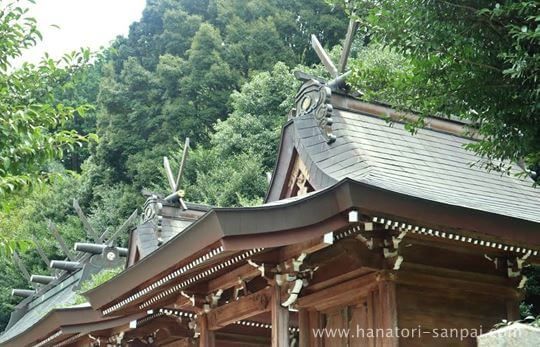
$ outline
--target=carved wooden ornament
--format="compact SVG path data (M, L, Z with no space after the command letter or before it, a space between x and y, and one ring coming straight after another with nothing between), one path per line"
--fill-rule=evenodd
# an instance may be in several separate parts
M331 89L327 86L320 82L312 79L305 82L300 88L295 101L295 110L293 113L294 117L300 117L306 115L312 115L316 120L320 129L328 144L333 143L336 139L332 132L332 121L333 107L331 103Z

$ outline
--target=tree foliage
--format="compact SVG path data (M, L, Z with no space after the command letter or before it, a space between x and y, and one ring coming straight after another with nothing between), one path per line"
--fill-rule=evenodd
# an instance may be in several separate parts
M218 206L240 206L260 204L267 189L267 175L272 171L277 154L279 135L288 111L292 107L296 90L299 85L292 72L284 63L277 63L270 72L262 72L255 75L238 91L233 92L231 99L232 112L227 119L216 123L210 137L209 146L199 146L190 157L187 172L187 192L188 199ZM176 153L175 157L179 159L180 153Z
M434 0L395 0L371 1L357 0L353 2L357 9L356 15L367 35L359 37L358 56L350 62L353 72L349 82L362 91L367 99L387 102L398 108L416 111L422 115L455 116L471 122L483 137L482 141L469 145L470 149L490 160L487 169L507 170L503 160L520 163L537 181L540 170L540 53L540 5L538 1ZM529 268L526 275L532 279L527 283L524 308L527 314L538 314L540 310L539 268ZM423 124L408 124L413 132Z
M40 38L34 23L16 1L9 2L0 19L0 189L16 191L0 202L0 230L7 238L39 238L50 258L62 256L47 230L46 221L51 219L70 243L86 238L70 204L77 197L95 230L116 229L132 211L143 203L142 187L166 194L161 157L167 155L179 161L183 139L189 136L193 144L183 182L187 201L222 206L242 206L260 204L268 186L266 175L275 165L280 131L299 85L291 73L297 68L307 72L319 61L308 43L311 33L330 48L338 44L345 34L347 21L343 10L322 0L148 0L141 20L132 24L128 36L117 38L90 67L86 63L90 55L85 50L67 57L60 64L47 58L35 66L27 64L18 69L9 68L10 61ZM486 139L473 149L493 159L526 160L531 166L538 162L539 147L538 88L538 4L532 1L496 2L486 1L385 0L381 1L356 0L362 33L354 46L351 82L367 99L382 101L421 113L463 117L475 122ZM8 260L0 257L0 324L6 323L15 300L9 297L10 288L25 286L25 281ZM33 273L45 273L47 269L33 249L20 255ZM16 190L47 171L61 177L27 192ZM81 150L75 147L95 131L101 141ZM79 107L91 103L95 108ZM69 174L66 168L79 172Z
M145 199L139 191L143 188L165 193L162 169L162 155L180 155L178 144L189 135L193 142L183 187L187 190L187 200L222 206L254 205L261 202L267 187L266 174L273 168L280 132L298 85L292 74L293 67L300 63L310 65L318 61L309 46L309 35L314 34L330 46L336 45L346 32L345 14L338 8L329 6L322 0L285 1L281 0L149 0L140 21L133 23L127 36L118 38L87 66L84 51L59 64L47 58L38 66L23 65L24 73L36 87L33 99L25 99L22 104L52 105L47 111L52 122L40 129L43 139L60 132L72 140L85 140L82 136L96 132L101 137L99 142L79 149L76 143L52 143L53 153L40 159L27 156L27 166L9 175L35 177L46 171L54 174L46 185L38 185L32 190L15 191L0 202L0 231L8 238L30 239L34 236L41 240L50 259L63 256L47 230L47 220L52 220L70 244L85 238L81 224L71 206L72 199L77 198L95 230L116 229ZM28 286L8 259L0 258L0 325L7 323L10 312L17 300L9 297L11 288ZM20 255L31 273L47 273L47 268L34 249L29 249ZM26 44L10 55L16 57L39 37L34 21L29 20L27 30ZM4 67L2 77L18 71ZM84 104L93 104L93 109L79 108ZM0 154L9 147L2 142ZM127 233L117 241L125 244Z
M46 164L52 159L61 158L66 150L72 150L89 139L73 130L68 130L64 127L76 114L82 117L88 108L86 105L66 105L57 101L54 94L56 88L61 88L71 81L90 58L89 51L83 50L64 56L61 62L45 57L38 65L24 64L20 67L12 67L13 60L19 57L24 49L31 47L41 37L33 19L27 16L27 10L17 1L9 1L1 5L0 12L0 161L0 196L28 185L47 177Z
M524 163L531 168L537 167L540 160L540 84L538 80L540 69L540 6L537 1L433 0L414 1L410 0L369 1L357 0L358 16L363 26L367 27L370 41L382 47L382 53L395 55L391 65L397 63L406 65L406 69L392 70L392 74L385 77L386 83L373 97L388 100L400 107L417 111L424 115L428 114L460 117L472 121L478 128L484 139L470 148L491 160L496 169L500 158ZM352 66L357 72L355 83L360 86L369 86L371 78L362 68L366 67L360 59ZM374 79L381 78L380 73L375 73Z
M47 171L63 178L50 180L48 185L38 185L33 191L15 192L2 201L0 208L0 231L9 238L30 239L33 235L43 240L46 253L53 258L61 255L48 233L46 222L51 219L70 243L85 237L71 207L71 199L77 197L95 229L116 228L143 200L140 188L158 189L165 182L161 174L161 157L178 151L177 143L188 136L195 142L187 170L186 185L190 201L225 206L234 206L260 203L267 186L266 175L274 164L279 133L298 85L290 68L299 63L310 64L318 60L309 48L309 35L313 33L330 45L336 44L346 29L343 13L319 0L298 2L253 0L195 1L149 0L140 21L133 23L128 37L120 37L90 66L85 65L89 57L85 51L68 57L60 64L46 57L37 67L27 64L18 70L3 69L5 78L24 77L34 84L35 93L20 104L51 105L39 113L51 121L39 129L43 140L55 133L75 142L49 142L52 152L40 158L28 156L17 172L10 161L11 177L32 179ZM9 288L24 286L24 280L7 266L2 274L6 281L0 293L6 306L2 309L4 322L14 300L9 298ZM26 27L16 27L28 34L16 36L25 43L10 55L16 57L39 38L34 21L29 19ZM21 255L27 266L36 274L47 271L34 250ZM101 141L87 149L75 148L84 135L94 132L100 135ZM78 107L87 103L96 104L94 109ZM68 175L62 166L81 173ZM20 10L19 19L26 17L26 10ZM20 179L21 187L28 182ZM15 146L11 143L1 150ZM83 110L89 115L83 118Z
M345 16L339 9L330 7L321 0L291 2L278 0L220 1L184 1L154 0L148 2L141 21L133 24L127 38L118 38L109 52L110 60L104 72L98 102L98 132L102 140L97 147L95 163L102 168L104 184L135 181L137 189L157 184L155 168L161 166L161 157L175 147L175 139L182 139L189 136L194 144L205 146L209 144L215 121L226 119L231 112L230 95L257 72L271 70L277 61L284 61L290 68L299 63L310 64L316 61L309 47L309 34L316 34L330 45L336 44L346 30Z

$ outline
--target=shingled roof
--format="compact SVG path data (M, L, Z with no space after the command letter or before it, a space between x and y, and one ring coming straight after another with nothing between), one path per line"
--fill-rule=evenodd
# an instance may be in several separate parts
M18 306L19 310L13 313L8 327L0 337L0 344L4 344L23 332L32 327L55 309L70 306L74 304L76 293L75 287L79 284L83 271L79 271L68 276L56 285L42 295L36 298L32 297L26 299ZM18 314L23 314L18 320L14 317Z
M191 203L187 203L188 209L184 211L178 204L171 203L156 195L153 195L148 198L143 207L143 218L142 223L132 230L130 239L128 259L128 266L132 265L137 261L146 257L188 227L201 216L211 208L209 206Z
M5 330L0 336L0 345L13 346L33 345L39 339L49 335L55 331L60 331L59 335L53 338L65 338L66 333L61 328L71 327L75 325L98 322L102 319L99 314L91 309L87 303L80 305L75 302L81 285L93 275L107 269L115 268L124 265L126 259L119 255L120 249L112 246L105 246L100 254L86 254L81 252L78 257L79 268L73 271L61 271L57 273L58 277L48 284L38 287L34 293L20 302L12 313L8 325ZM107 258L107 253L113 253L115 257Z
M503 163L511 167L510 175L494 171L488 171L481 166L482 160L473 152L466 149L466 145L476 140L455 132L464 132L465 128L457 123L445 119L445 126L438 129L421 129L414 135L400 122L389 122L387 118L392 110L382 107L376 107L339 95L334 95L331 100L333 106L331 131L336 140L330 144L319 127L319 122L312 114L306 113L292 119L285 127L279 162L267 201L279 200L285 177L293 147L307 169L310 183L317 189L328 187L343 179L348 178L392 191L428 200L536 222L540 222L540 189L533 187L534 182L515 165ZM376 115L374 111L385 112Z
M362 102L350 96L334 93L316 81L308 81L299 91L295 108L283 130L278 159L265 205L249 208L213 208L168 239L168 242L113 280L85 293L94 308L105 309L106 314L120 310L135 296L139 300L152 293L154 289L128 297L159 273L167 278L167 273L211 245L221 244L225 253L260 247L277 247L340 228L347 224L343 214L353 208L368 216L381 216L459 232L467 237L478 236L489 240L522 246L540 245L540 236L535 232L539 225L540 190L534 188L531 178L513 176L520 170L510 164L512 176L489 171L477 165L479 158L464 147L475 139L465 136L466 126L456 121L431 118L426 119L427 127L413 136L396 117L396 112L388 107ZM302 196L291 197L286 194L295 164L299 159L306 172L306 179L315 191ZM388 123L387 117L394 117L394 122ZM305 101L305 95L310 95L310 100ZM152 226L153 232L160 229ZM155 215L150 211L144 215Z

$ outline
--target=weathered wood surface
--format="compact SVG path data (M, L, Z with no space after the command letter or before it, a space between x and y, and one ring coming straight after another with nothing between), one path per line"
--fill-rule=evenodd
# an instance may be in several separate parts
M212 310L208 313L208 330L216 330L224 327L228 325L268 311L270 308L270 303L272 295L272 288L269 287L263 290L240 298L218 307Z
M199 346L202 347L215 347L215 337L214 332L209 329L209 325L208 316L207 314L201 314L198 319L199 328L200 332L199 341Z
M265 336L258 336L229 333L221 332L216 332L216 346L223 347L268 347L270 344L270 339Z
M88 220L86 216L82 210L79 204L77 199L73 199L73 206L78 216L82 223L85 230L86 230L87 234L90 238L96 242L98 242L99 238L98 234L91 225Z
M270 304L271 306L272 328L272 347L289 347L289 315L288 308L281 307L281 292L280 287L276 285L271 287L271 300Z
M361 298L367 296L370 290L376 286L375 275L371 274L354 279L345 282L316 292L302 297L298 299L298 307L313 309L320 311L328 309L333 307L337 307L357 302Z
M309 316L309 311L306 309L300 309L298 313L299 325L299 347L310 347L311 334L312 334L310 327Z

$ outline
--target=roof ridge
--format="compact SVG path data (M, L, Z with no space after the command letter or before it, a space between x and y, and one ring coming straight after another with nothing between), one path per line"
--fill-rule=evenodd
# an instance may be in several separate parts
M420 128L423 129L441 132L460 137L478 141L481 137L476 128L470 123L459 120L454 117L450 118L441 117L432 115L423 117L411 111L400 111L388 105L377 102L361 100L349 94L336 93L333 90L332 97L332 106L336 109L358 113L358 112L379 118L387 118L394 122L403 123L408 122L415 122L423 118L425 126Z

